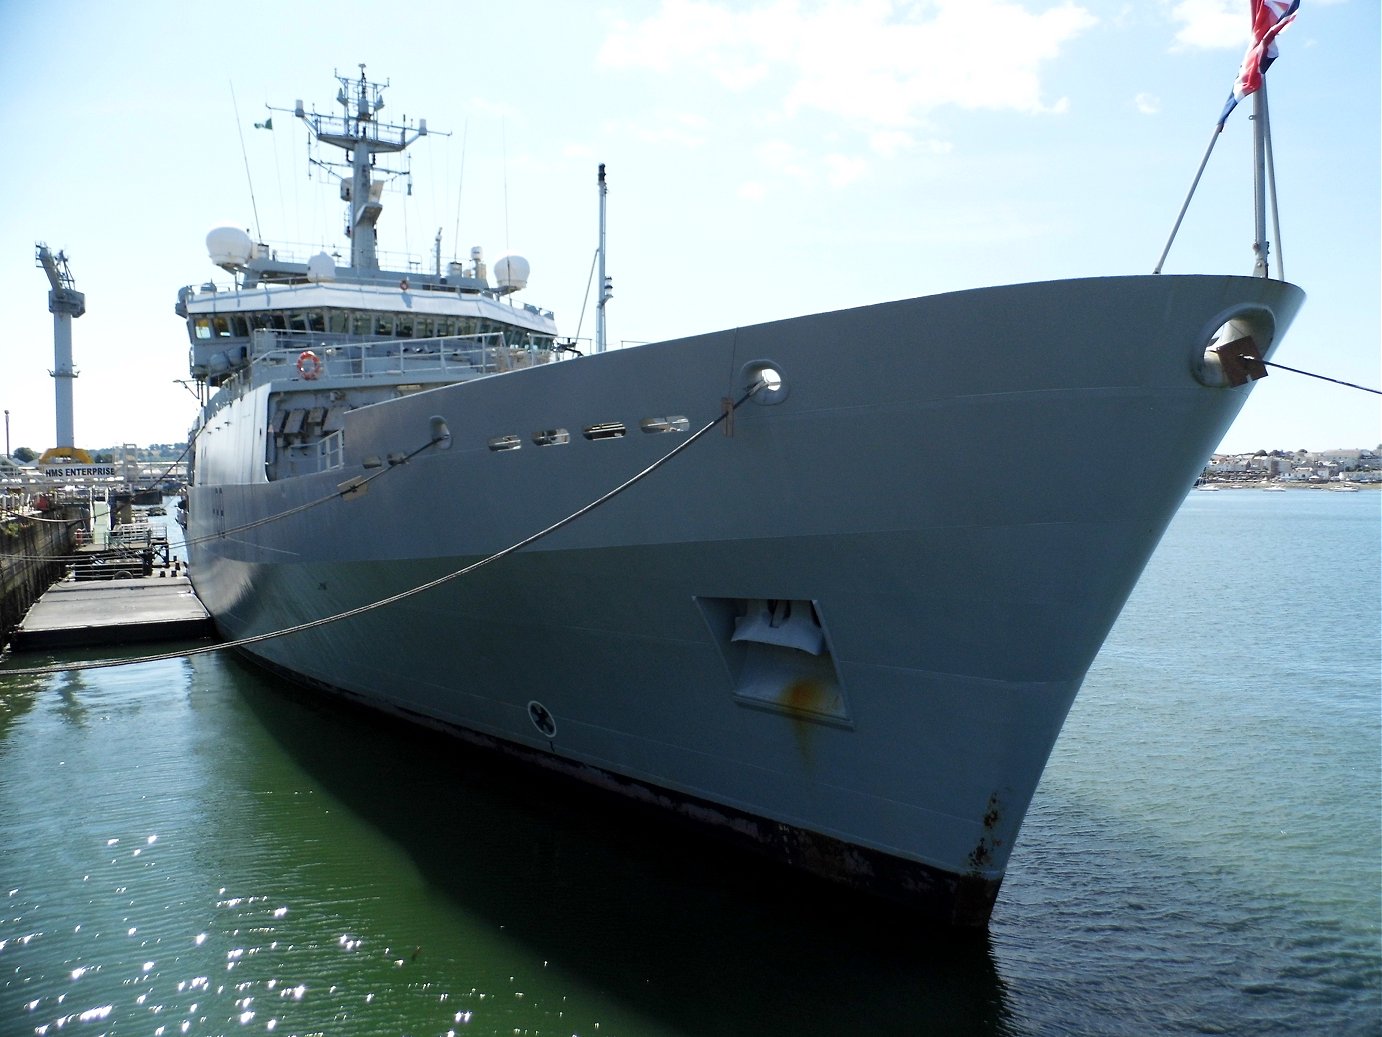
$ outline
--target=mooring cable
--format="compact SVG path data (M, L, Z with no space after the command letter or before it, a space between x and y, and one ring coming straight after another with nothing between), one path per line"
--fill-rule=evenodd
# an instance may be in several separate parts
M1382 390L1368 387L1291 367L1275 362L1267 361L1257 357L1252 357L1240 354L1239 359L1243 361L1248 361L1261 364L1267 367L1276 368L1374 394L1382 395Z
M764 385L760 379L736 400L727 400L719 415L640 471L592 501L534 534L462 568L406 590L346 611L277 630L234 640L177 651L125 659L103 659L18 669L0 669L0 677L49 675L69 671L107 668L144 663L165 661L243 647L318 628L394 604L470 574L483 567L517 552L586 516L661 468L724 421Z
M183 541L186 545L200 544L221 539L301 513L355 492L397 467L411 460L432 446L443 441L447 437L435 437L422 445L367 476L361 477L358 481L349 480L326 495L282 511L243 524Z

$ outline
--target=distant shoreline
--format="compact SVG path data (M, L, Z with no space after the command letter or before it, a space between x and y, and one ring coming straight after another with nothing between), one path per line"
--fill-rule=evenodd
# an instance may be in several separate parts
M1339 492L1347 492L1351 490L1368 491L1382 490L1382 482L1345 482L1319 483L1288 481L1256 482L1229 480L1203 479L1196 483L1194 490L1201 490L1208 486L1217 489L1244 490L1330 491Z

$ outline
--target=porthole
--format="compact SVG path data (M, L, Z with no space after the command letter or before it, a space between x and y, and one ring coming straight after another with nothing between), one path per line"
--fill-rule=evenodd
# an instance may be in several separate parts
M561 428L541 430L532 434L532 442L538 446L565 445L569 443L570 437L568 430Z
M620 438L626 435L627 430L623 422L608 422L606 423L598 423L587 427L582 431L585 439L594 441Z
M501 435L489 439L488 444L489 449L496 452L514 450L520 449L522 445L521 439L516 435Z

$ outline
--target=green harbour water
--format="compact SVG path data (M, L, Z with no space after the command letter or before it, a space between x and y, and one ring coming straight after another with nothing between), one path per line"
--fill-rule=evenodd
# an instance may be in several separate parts
M46 676L7 676L4 670L90 656L19 655L0 664L0 1034L592 1035L805 1034L1376 1034L1382 1031L1382 626L1378 616L1382 493L1190 494L1088 677L1032 804L987 936L958 938L748 859L631 808L295 688L221 653Z

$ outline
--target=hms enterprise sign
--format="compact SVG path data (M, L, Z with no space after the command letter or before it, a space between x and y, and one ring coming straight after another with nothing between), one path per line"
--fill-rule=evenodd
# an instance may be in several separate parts
M92 465L74 464L72 465L45 465L41 467L42 474L49 479L107 478L116 478L120 474L114 464Z

